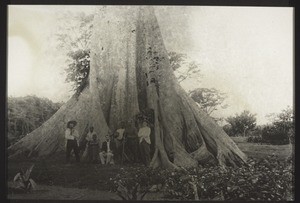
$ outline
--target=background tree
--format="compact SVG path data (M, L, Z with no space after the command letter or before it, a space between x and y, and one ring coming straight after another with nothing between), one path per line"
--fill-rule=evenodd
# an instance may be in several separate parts
M286 134L287 133L288 133L290 129L293 129L294 127L294 111L289 105L287 108L282 110L279 114L278 113L273 121L273 124L279 128L282 128Z
M227 97L226 94L214 88L199 88L199 87L190 91L188 95L198 104L200 108L213 118L217 122L223 121L223 118L219 118L211 115L213 112L219 109L224 109L228 107L228 105L223 103ZM196 79L201 84L200 78L204 76L201 73L200 64L194 61L187 62L187 55L185 54L174 52L168 52L170 64L175 73L177 79L179 83L181 83L190 79Z
M90 67L90 47L93 23L94 14L85 14L84 12L76 13L68 12L64 12L66 13L61 13L57 20L61 23L58 26L58 33L57 31L56 36L58 43L57 48L62 51L66 54L66 61L68 65L64 68L67 74L66 78L66 82L71 83L74 91L78 94L88 85L88 79Z
M62 106L62 103L55 103L50 100L46 98L39 98L35 96L27 96L25 97L8 97L8 144L12 144L43 124L47 120Z
M171 67L175 73L177 79L179 83L180 83L188 79L194 78L200 82L199 79L200 78L202 77L200 66L200 64L195 61L193 61L187 62L187 58L188 58L186 54L174 52L168 52L168 55L170 62Z
M197 88L189 92L189 96L199 105L201 109L205 111L208 115L210 115L215 111L219 109L217 108L223 108L221 109L227 108L228 105L224 104L223 104L225 99L227 98L227 95L214 88Z
M237 136L238 135L246 136L248 131L250 131L254 129L256 125L256 119L255 114L251 114L249 111L245 110L239 115L237 114L234 116L229 117L225 119L230 125L230 129L228 129L228 126L226 127L230 134Z
M184 64L187 57L187 55L185 54L174 52L168 52L169 59L170 61L170 65L173 70L174 71L175 71L180 68Z
M200 64L194 61L191 62L189 62L187 66L187 70L182 70L178 69L177 72L177 79L179 83L180 83L188 79L195 78L199 83L202 76L200 68Z
M287 108L282 110L281 113L268 115L271 119L272 123L264 127L262 133L262 141L265 142L272 144L283 144L294 143L295 129L294 115L294 111L289 105Z

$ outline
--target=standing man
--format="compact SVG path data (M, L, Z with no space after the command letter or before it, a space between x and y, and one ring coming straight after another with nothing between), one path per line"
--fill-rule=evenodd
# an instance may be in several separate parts
M143 163L147 166L149 166L150 162L150 146L151 142L150 138L151 130L148 126L147 122L145 121L144 121L141 128L140 128L138 133L139 141L139 146L142 158Z
M119 127L116 131L114 135L114 140L116 145L116 149L115 158L116 159L119 161L121 161L122 155L123 151L122 153L123 145L124 137L125 125L123 121L122 121L119 126Z
M100 154L100 159L102 164L113 164L114 162L113 163L113 158L115 150L116 149L115 144L114 142L110 140L110 136L108 135L106 135L106 142L105 140L102 144L102 146Z
M75 155L76 161L76 162L80 162L79 151L78 143L79 141L79 136L78 132L75 128L75 127L77 123L76 121L69 121L67 124L67 128L65 132L66 146L66 162L69 163L70 159L70 155L72 150L73 150Z
M94 128L92 125L89 129L89 131L86 137L87 144L87 148L88 160L89 162L92 161L93 157L93 153L92 155L93 151L91 145L91 144L93 140L93 137L97 134L94 132Z
M124 132L127 140L126 143L127 146L126 147L128 151L132 154L131 157L134 163L136 163L138 160L138 133L134 123L132 119L130 121L129 119L128 125L126 127Z
M98 163L99 157L99 151L100 147L98 139L96 134L93 134L92 139L89 143L89 148L90 152L89 161L93 163Z

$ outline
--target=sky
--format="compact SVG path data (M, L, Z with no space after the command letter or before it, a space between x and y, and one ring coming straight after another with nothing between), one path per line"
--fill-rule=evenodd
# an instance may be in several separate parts
M231 7L205 6L163 7L156 7L156 13L167 50L188 54L188 60L199 62L202 76L180 83L186 91L199 87L215 88L227 94L228 98L224 101L228 104L228 108L215 112L216 116L228 117L247 110L257 115L257 124L263 124L268 122L266 115L272 113L278 113L283 109L293 104L293 8L267 7ZM66 11L75 12L83 11L91 14L94 10L94 6L33 6L15 5L9 6L8 27L8 96L19 96L34 95L48 98L55 102L67 101L72 94L71 87L65 80L64 66L66 65L64 54L58 50L53 36L57 31L57 26L60 22L58 14Z

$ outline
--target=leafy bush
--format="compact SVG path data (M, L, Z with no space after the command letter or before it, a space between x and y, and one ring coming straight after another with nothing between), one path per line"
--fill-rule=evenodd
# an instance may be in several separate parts
M282 110L279 114L273 114L268 116L274 117L273 118L272 124L265 126L262 131L262 136L263 142L279 145L284 144L294 143L294 134L295 134L294 130L295 126L294 117L294 111L289 105L287 108Z
M177 170L155 169L141 167L124 170L119 174L115 178L111 179L113 191L117 191L120 183L125 187L127 191L132 191L137 184L141 185L139 193L148 192L153 185L161 185L161 190L164 194L164 197L170 200L174 199L181 200L254 200L258 201L267 200L275 201L291 199L293 192L293 182L292 159L287 161L278 161L278 157L273 155L263 159L248 159L248 166L244 166L239 168L231 168L233 167L224 168L220 166L214 166L202 168L200 167L187 169L181 168Z
M267 126L263 128L262 133L262 140L263 142L277 145L288 144L289 142L289 137L288 133L284 130L284 128L276 126L277 125L270 125L272 126Z
M262 141L263 141L261 136L250 136L247 138L247 142L254 143L262 143Z
M249 159L248 163L249 167L231 168L214 167L204 168L196 168L185 171L175 171L168 178L165 192L167 197L171 199L192 200L194 199L194 192L188 183L190 181L194 179L197 186L197 191L200 200L270 200L274 201L281 200L286 200L292 194L293 186L293 178L291 162L278 162L276 157L274 156L259 160Z
M141 200L151 189L155 185L162 185L165 181L167 176L168 170L163 170L159 168L153 169L146 167L131 167L125 170L121 167L121 172L116 175L115 177L110 179L110 187L112 192L114 192L124 200Z

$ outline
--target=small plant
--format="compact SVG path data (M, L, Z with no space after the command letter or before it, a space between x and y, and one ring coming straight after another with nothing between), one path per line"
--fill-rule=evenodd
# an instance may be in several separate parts
M117 190L117 195L123 199L121 200L143 200L143 199L148 192L148 190L144 191L141 191L141 188L139 183L137 183L132 187L127 187L123 185L123 184L119 182L119 186Z
M37 185L34 180L30 177L31 175L32 170L34 166L34 163L30 168L26 170L26 172L23 171L23 169L21 169L21 172L17 173L14 178L14 180L13 180L16 185L16 189L26 192L33 190L36 190L37 186Z

